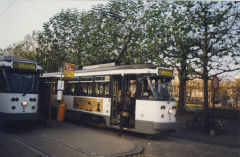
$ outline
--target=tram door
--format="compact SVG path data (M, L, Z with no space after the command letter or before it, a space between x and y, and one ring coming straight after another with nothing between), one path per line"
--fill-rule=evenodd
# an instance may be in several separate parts
M118 109L121 93L121 76L113 76L113 81L112 92L111 96L112 94L112 105L111 110L112 108L111 113L111 124L113 125L117 125L119 122L119 114L118 116L119 112Z

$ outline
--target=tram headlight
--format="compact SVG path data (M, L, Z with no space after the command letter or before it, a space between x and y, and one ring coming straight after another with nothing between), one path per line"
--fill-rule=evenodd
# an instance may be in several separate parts
M25 100L21 102L22 106L25 107L28 105L28 102Z
M168 112L170 114L172 114L173 113L173 109L169 109Z

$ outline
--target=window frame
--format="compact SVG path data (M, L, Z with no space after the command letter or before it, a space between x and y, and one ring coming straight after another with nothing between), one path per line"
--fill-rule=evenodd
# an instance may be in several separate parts
M76 77L72 80L70 80L66 82L65 90L64 91L64 95L74 95L72 96L78 95L80 89L79 88L79 77ZM74 86L74 92L70 91L72 90L72 86Z
M100 76L95 76L94 79L94 96L99 97L105 97L109 98L111 97L110 88L111 81L109 80L111 80L109 75L102 75ZM100 88L102 84L103 88L103 93L101 96L100 92ZM97 85L98 87L99 95L98 92L96 90L96 89ZM109 94L104 94L106 93L106 89L108 88L108 92L107 93ZM96 79L99 78L101 79Z
M81 96L93 96L93 87L94 85L93 76L86 76L88 77L79 77L79 90L78 94ZM87 93L84 93L82 89L83 84L84 85L87 85ZM89 87L91 84L91 94L89 94ZM84 79L85 79L86 78L86 80L81 80ZM87 80L88 79L90 80Z
M2 82L0 82L0 93L4 93L8 92L8 85L4 72L4 70L0 69L0 73L1 74L2 74L2 76L3 80L2 78ZM5 87L3 86L5 83ZM1 76L1 75L0 75L0 78Z

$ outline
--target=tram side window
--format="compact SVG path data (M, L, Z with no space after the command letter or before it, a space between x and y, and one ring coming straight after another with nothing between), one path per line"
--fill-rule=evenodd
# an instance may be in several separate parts
M109 96L109 85L110 77L108 76L96 76L95 79L95 95L98 96Z
M66 82L66 84L64 92L65 95L78 95L79 87L79 82L78 78L74 78L73 80L69 81Z
M131 93L131 97L134 98L136 93L136 80L130 80L129 83L129 90Z
M78 90L78 83L71 83L71 82L67 84L66 87L65 91L65 95L76 95Z
M81 91L80 90L81 95L88 95L87 84L88 83L81 83L80 87Z
M54 83L53 88L53 94L57 94L57 83Z
M87 96L87 95L91 96L92 95L93 81L92 77L86 77L86 78L84 77L80 79L80 95Z
M97 82L95 84L95 95L98 96L109 96L109 83Z
M153 99L153 94L151 90L150 85L148 83L147 79L144 77L138 79L140 86L141 84L140 91L140 98L147 99Z
M0 92L5 92L7 88L7 84L2 70L0 70Z
M92 95L92 90L93 86L92 83L88 83L88 95Z
M80 95L87 96L88 95L92 95L92 83L86 82L81 82L80 85Z

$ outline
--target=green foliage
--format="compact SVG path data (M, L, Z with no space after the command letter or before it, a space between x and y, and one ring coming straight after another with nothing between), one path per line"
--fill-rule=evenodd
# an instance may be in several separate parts
M143 10L143 1L130 1L126 0L124 1L111 1L105 6L101 5L93 7L90 11L80 13L75 10L63 10L50 19L47 23L44 24L44 31L39 34L38 42L39 46L38 50L38 59L47 71L55 71L65 62L84 65L101 63L113 61L117 61L123 63L143 63L149 61L151 54L145 53L142 48L143 46L142 42L144 38L142 29L144 24L141 19ZM142 55L144 53L147 55ZM149 57L142 57L147 56Z
M141 28L142 24L140 23L141 15L143 11L143 3L140 1L137 2L124 0L126 1L111 1L105 6L98 6L94 8L86 14L83 18L83 31L85 39L83 46L84 52L86 52L87 58L88 63L100 63L105 62L110 60L114 60L118 61L122 63L134 63L139 62L138 55L141 50L141 41L143 32Z
M38 44L39 46L37 50L38 54L37 59L43 66L46 71L57 71L59 67L60 67L66 62L68 63L81 64L82 60L82 56L80 44L82 40L82 35L80 31L82 27L81 20L81 14L77 10L73 10L67 9L69 10L63 10L50 19L50 20L43 25L44 31L39 33L38 40Z
M191 2L194 7L188 10L188 14L189 14L193 24L193 29L198 31L192 35L194 35L196 43L195 48L197 51L198 57L202 63L198 66L202 68L207 67L206 73L213 71L216 73L222 73L221 67L230 64L234 60L235 62L240 61L236 58L240 57L239 49L240 47L239 40L240 36L238 31L240 30L239 6L239 2ZM224 71L228 71L232 69L224 67ZM224 61L228 56L228 62Z
M27 59L31 60L36 61L36 53L37 43L36 39L38 35L38 32L35 31L34 30L30 36L29 34L25 36L24 40L18 43L8 46L6 49L2 50L2 56L0 55L2 57L7 57L20 58Z
M188 16L184 11L188 8L182 3L184 2L173 2L158 1L151 2L145 13L145 18L147 22L145 42L147 46L146 50L150 50L150 53L156 58L164 58L165 62L169 65L176 68L180 71L182 70L187 71L187 67L191 66L187 60L189 60L194 56L192 53L191 48L194 45L191 34L192 33L191 24L189 21ZM183 72L187 75L189 72ZM180 73L181 77L183 75ZM187 76L184 77L187 79Z
M81 65L85 65L116 61L123 63L155 63L174 67L184 74L186 79L188 74L191 74L196 68L199 72L204 65L209 71L221 68L224 62L220 61L227 56L235 60L232 62L239 66L239 59L240 55L239 50L239 9L239 2L221 2L169 1L153 1L145 2L141 0L137 1L127 0L111 0L108 4L95 6L90 11L84 12L80 12L74 9L63 10L52 17L43 26L43 31L31 35L27 37L21 42L13 45L2 51L1 55L18 57L36 60L41 63L46 71L56 71L65 62Z
M211 74L219 74L232 70L230 64L234 64L239 71L240 67L240 31L239 2L191 1L146 1L140 0L136 1L132 0L110 0L108 4L95 6L90 11L84 12L80 12L74 9L63 10L52 17L43 26L43 31L28 36L20 43L10 46L6 49L0 51L0 56L9 56L30 59L38 61L47 72L56 71L65 63L73 63L79 65L85 65L96 64L115 61L125 64L142 63L154 63L163 66L170 66L176 68L179 73L179 77L182 85L180 90L182 94L179 99L182 102L178 106L184 105L184 87L190 74L198 74L204 79L205 85L205 105L207 106L208 99L207 82Z
M229 66L233 61L237 62L238 60L240 63L239 56L240 56L239 51L240 46L239 41L240 36L238 31L240 30L239 7L239 2L202 2L191 2L193 7L185 12L191 16L189 16L192 21L192 29L196 30L193 36L196 44L193 49L196 51L196 55L199 59L197 62L195 59L195 66L196 66L202 69L201 75L204 81L204 95L205 115L207 118L208 110L208 80L210 74L220 74L224 72L235 70L237 69L240 70L240 67L233 69Z

